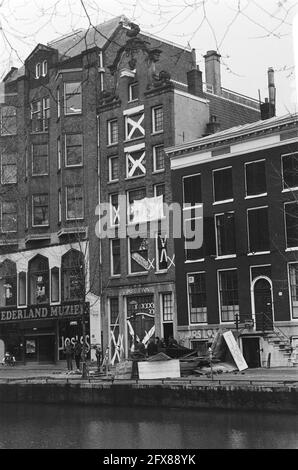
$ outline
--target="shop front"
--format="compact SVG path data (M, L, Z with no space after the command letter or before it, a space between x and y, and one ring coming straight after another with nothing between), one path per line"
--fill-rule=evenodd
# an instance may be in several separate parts
M85 339L86 349L89 354L90 350L90 326L89 303L85 302L65 302L58 305L31 306L12 310L5 308L0 308L0 339L4 345L5 352L9 352L15 356L17 362L24 363L57 363L58 361L65 360L64 347L69 342L74 343L77 338L83 343L83 338L85 333Z

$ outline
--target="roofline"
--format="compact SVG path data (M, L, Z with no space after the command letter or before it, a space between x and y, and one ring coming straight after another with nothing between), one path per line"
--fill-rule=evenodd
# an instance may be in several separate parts
M140 34L142 34L151 38L159 41L170 45L179 48L183 50L183 51L190 52L192 51L192 48L188 46L184 46L180 44L176 43L166 39L162 38L151 33L146 32L142 30L141 30Z
M298 113L295 113L281 117L278 117L262 121L258 121L255 123L245 124L239 128L239 126L220 132L180 145L170 147L166 149L167 154L171 157L196 151L198 151L224 144L233 141L242 139L244 137L248 138L271 131L271 133L293 124L298 124Z

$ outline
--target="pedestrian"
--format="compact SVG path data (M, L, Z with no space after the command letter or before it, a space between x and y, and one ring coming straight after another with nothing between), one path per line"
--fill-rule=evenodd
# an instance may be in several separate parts
M157 352L157 346L153 338L151 338L147 347L147 353L149 357L154 355L157 354L158 350Z
M66 357L68 372L72 371L73 368L72 364L73 354L73 347L70 341L71 340L67 340L64 350Z
M77 340L75 341L74 350L74 354L77 371L78 372L80 372L80 365L82 350L82 346L79 340Z
M100 370L101 360L101 349L100 345L96 345L95 353L97 362L97 367L98 371Z

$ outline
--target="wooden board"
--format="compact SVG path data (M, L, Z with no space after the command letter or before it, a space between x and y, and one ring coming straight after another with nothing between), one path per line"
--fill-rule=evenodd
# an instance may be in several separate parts
M132 373L132 361L124 361L117 364L116 363L115 372L115 379L131 379Z
M138 366L139 376L140 379L149 379L172 378L180 378L180 363L178 359L172 359L174 360L160 361L144 361L138 362Z
M228 331L223 334L225 340L228 347L237 366L239 371L241 371L248 368L248 366L240 350L232 332L233 331Z

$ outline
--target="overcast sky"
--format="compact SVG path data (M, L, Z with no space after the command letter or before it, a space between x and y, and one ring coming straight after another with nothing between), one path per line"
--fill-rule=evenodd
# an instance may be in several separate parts
M262 99L268 96L267 85L267 67L274 67L277 92L277 114L281 115L298 110L296 95L294 59L298 52L294 47L293 30L292 24L294 16L298 13L298 2L293 0L162 0L19 0L0 0L0 78L13 66L19 67L37 43L47 43L56 38L77 29L88 27L89 23L86 13L87 12L93 24L98 24L115 16L123 14L140 25L142 30L185 46L189 46L196 49L198 63L204 71L204 61L203 56L207 50L217 49L222 54L222 85L226 88L257 98L260 89Z

